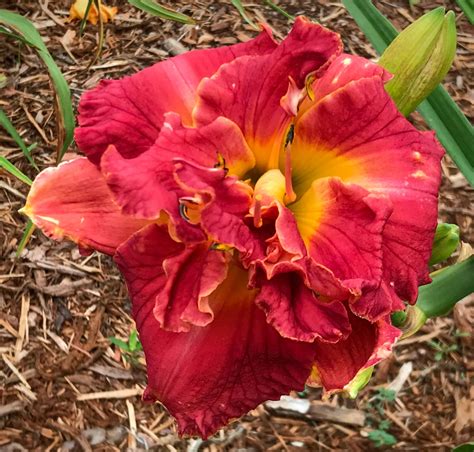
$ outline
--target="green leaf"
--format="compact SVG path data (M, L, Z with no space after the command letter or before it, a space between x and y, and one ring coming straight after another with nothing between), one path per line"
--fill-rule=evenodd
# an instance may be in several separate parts
M466 117L460 110L445 89L440 84L427 99L418 106L418 110L424 118L429 126L437 132L437 137L471 185L474 186L474 130Z
M90 10L94 1L95 0L88 0L88 1L84 15L85 16L81 19L79 31L81 37L83 33L87 24L87 19L89 15ZM101 16L99 13L99 17Z
M398 442L397 441L396 437L395 437L389 433L383 430L374 430L370 432L369 431L368 438L372 441L373 441L376 447L389 446L394 445Z
M57 153L57 161L59 162L73 140L73 136L75 123L70 91L67 82L47 49L39 33L30 21L18 14L0 8L0 22L20 35L36 50L47 67L51 79L53 83L56 96L58 134Z
M236 8L243 19L251 26L255 29L258 30L259 28L250 18L246 13L241 1L239 0L231 0L232 3Z
M33 48L37 47L33 44L33 43L29 41L24 37L15 33L13 33L6 28L2 26L0 26L0 34L2 34L8 37L19 41Z
M471 256L469 259L446 268L432 274L433 281L429 284L419 288L419 294L416 307L421 310L427 318L442 316L449 313L456 303L468 295L474 292L474 256Z
M432 129L436 130L438 138L461 171L470 183L474 186L474 129L455 103L440 84L429 97L419 105L418 110ZM343 4L373 45L380 55L397 35L397 31L393 26L377 9L370 0L343 0Z
M194 24L195 22L192 18L182 13L177 12L164 7L158 4L152 0L127 0L130 4L150 14L160 17L160 18L186 24Z
M135 329L131 331L129 338L129 348L131 352L133 352L137 350L137 346L139 343L138 339L138 335L137 330L135 330Z
M129 344L128 344L124 341L115 337L108 337L109 341L114 345L115 345L121 349L122 350L128 352L130 352Z
M18 246L16 253L16 257L18 257L24 249L28 243L35 229L35 226L31 220L32 219L28 219L25 230Z
M470 23L474 25L474 3L470 0L455 0L458 5L462 10L469 21Z
M452 452L474 452L474 442L470 442L468 443L462 444L457 446L452 449Z
M363 32L364 32L378 53L382 54L385 49L397 35L398 33L396 29L387 18L380 13L370 0L343 0L342 2Z
M32 183L31 179L27 176L20 170L13 165L8 159L2 156L0 156L0 167L3 168L18 179L24 183L31 186L33 184Z
M296 17L288 13L280 7L272 2L271 0L265 0L265 3L277 12L281 14L290 20L294 20L295 18Z
M29 149L26 145L21 137L3 110L0 107L0 124L9 134L15 141L20 149L21 149L23 153L32 166L38 171L38 168L34 161L32 157Z

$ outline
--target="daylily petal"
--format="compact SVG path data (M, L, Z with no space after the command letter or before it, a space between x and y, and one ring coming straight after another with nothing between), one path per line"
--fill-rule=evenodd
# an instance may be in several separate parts
M344 184L339 178L325 178L316 180L308 191L296 202L289 206L295 217L301 235L306 244L309 254L315 262L324 266L333 271L336 277L345 280L354 280L354 285L359 280L364 280L376 287L382 275L382 233L384 225L391 211L387 198L371 194L364 189L354 184L350 185Z
M225 170L214 168L207 168L182 160L175 160L176 176L181 188L188 191L191 196L198 195L203 201L205 205L200 212L199 223L210 239L222 244L234 247L246 256L252 255L254 258L263 256L263 244L259 242L244 220L251 203L251 188L246 184L239 181L233 176L226 176Z
M376 76L380 77L383 82L387 82L392 77L390 73L380 66L364 58L357 56L344 53L336 57L321 77L316 79L312 86L313 93L315 101L319 101L329 94L345 86L350 82L364 78L370 78Z
M204 326L213 321L213 313L209 305L209 296L225 278L227 273L227 265L230 255L221 251L210 249L208 243L204 243L193 246L189 246L179 255L166 259L163 263L163 268L166 274L166 282L163 289L157 297L157 304L154 311L155 317L165 330L177 332L188 332L191 325ZM154 247L162 247L160 240L155 240Z
M79 158L62 163L57 167L51 167L41 172L36 178L28 195L27 202L22 211L46 234L54 239L59 240L66 236L84 248L91 248L109 254L113 254L118 246L125 241L135 232L149 223L123 214L114 199L100 171L85 158Z
M99 86L83 95L79 107L79 127L76 131L75 138L79 147L94 163L98 164L103 153L111 143L126 158L135 157L150 147L155 141L163 124L163 114L170 111L179 113L187 126L192 124L191 113L195 100L197 86L201 80L214 74L222 64L227 63L242 55L262 55L274 49L276 45L267 28L258 37L250 41L232 46L192 51L158 63L122 80L102 81Z
M182 126L179 116L175 114L166 114L166 121L156 142L150 149L133 159L123 158L115 148L111 147L104 155L101 161L101 168L118 202L126 213L145 218L157 218L161 210L165 210L169 213L175 212L178 206L179 188L174 179L174 168L173 159L182 158L198 164L212 168L218 164L220 158L230 174L241 176L254 165L254 158L241 133L235 124L225 118L218 118L209 125L199 128L189 128Z
M321 383L326 390L333 390L342 389L359 371L376 364L389 355L394 344L402 332L384 320L375 323L350 315L350 320L352 332L346 339L333 344L316 341L316 349L315 368L313 373L319 381L314 381L309 383Z
M292 161L295 192L304 193L314 179L331 175L341 177L344 181L358 184L374 192L386 195L393 204L393 212L384 229L383 248L386 283L393 286L398 296L413 302L417 296L417 285L429 282L428 265L437 215L437 196L440 180L440 161L443 151L431 132L418 132L398 111L395 105L385 91L381 77L372 77L350 82L342 88L326 96L299 118L295 128L295 137L292 147Z
M154 303L153 314L159 326L166 330L176 332L189 331L191 325L204 326L213 320L213 313L209 306L208 297L226 276L228 258L223 252L210 250L207 243L186 247L183 243L174 241L169 235L165 225L152 224L136 233L116 251L115 261L124 275L134 306L149 302Z
M346 309L341 302L321 303L310 289L306 287L302 278L295 272L281 273L269 281L265 280L261 281L261 290L256 299L256 303L266 314L268 322L284 337L300 341L313 342L316 338L329 342L336 342L344 338L350 333L351 329Z
M193 114L198 124L209 123L219 116L224 116L235 122L241 129L256 157L256 166L259 171L278 167L278 158L291 117L287 112L291 107L284 103L285 109L280 104L280 100L287 93L290 77L294 80L296 87L303 87L307 75L315 71L321 71L329 61L340 53L342 45L338 35L299 16L288 36L272 53L261 56L247 56L239 58L228 64L223 65L213 77L203 80L198 90L199 98ZM294 93L294 89L289 90Z
M153 314L155 295L150 292L147 297L133 298L133 312L147 360L148 386L144 396L145 400L162 402L177 420L181 434L198 434L204 437L209 436L231 419L240 416L264 401L278 398L292 390L301 390L309 374L314 355L311 344L297 342L282 338L265 320L265 315L254 303L255 292L246 288L246 273L233 265L226 279L209 297L209 305L214 313L214 321L204 327L192 327L188 333L172 333L161 329ZM141 277L141 269L128 266L131 256L127 254L126 259L119 259L118 264L130 281ZM138 263L143 260L137 248L135 259ZM154 269L151 260L147 258L147 265Z

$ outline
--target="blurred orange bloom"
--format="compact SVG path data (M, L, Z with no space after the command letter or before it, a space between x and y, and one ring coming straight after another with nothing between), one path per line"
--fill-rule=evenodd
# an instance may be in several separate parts
M70 9L70 20L79 19L83 19L86 13L88 2L88 0L76 0L72 5ZM117 7L108 7L102 4L101 0L99 3L99 8L101 16L103 22L110 20L117 14ZM94 2L93 2L90 8L87 20L95 25L98 21L99 17L99 12Z

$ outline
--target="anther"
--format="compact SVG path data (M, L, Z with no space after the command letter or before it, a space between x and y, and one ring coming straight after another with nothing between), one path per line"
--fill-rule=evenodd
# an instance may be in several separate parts
M227 166L226 168L226 163L225 159L222 155L221 153L217 152L217 161L214 165L214 168L221 169L223 169L226 174L227 174L228 170Z
M294 125L292 124L290 128L286 137L285 144L285 202L288 203L294 202L296 199L296 195L293 189L292 182L292 177L291 154L291 145L293 141L294 137Z
M262 218L261 213L262 201L262 197L260 194L256 194L254 198L255 202L254 204L254 208L253 223L256 228L258 228L262 226Z

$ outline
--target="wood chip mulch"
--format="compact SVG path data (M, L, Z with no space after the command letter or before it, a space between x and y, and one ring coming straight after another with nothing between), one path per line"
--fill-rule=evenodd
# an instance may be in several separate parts
M394 355L379 365L371 384L355 401L336 396L321 403L321 391L309 390L294 400L309 407L305 415L278 406L262 405L206 441L178 437L172 419L160 405L143 404L140 397L146 383L143 357L139 353L132 365L107 338L112 337L126 339L133 326L126 290L110 259L96 254L83 258L72 243L53 243L37 231L19 259L14 257L26 220L16 211L23 205L28 188L6 174L0 174L0 451L138 450L191 451L312 451L341 450L360 451L389 449L387 445L378 449L368 435L383 424L396 441L392 449L442 451L472 439L474 391L470 384L474 369L473 340L474 298L470 296L458 305L452 315L428 323L418 335L397 345ZM120 9L114 21L106 25L103 56L88 69L97 49L97 27L89 25L81 38L78 23L67 22L70 0L0 0L1 7L21 13L34 22L71 87L75 107L81 94L104 78L119 78L169 57L169 37L190 49L237 43L256 35L228 1L167 1L168 6L194 16L200 25L190 26L161 21L130 6L125 0L107 1ZM57 132L52 92L46 71L35 52L3 36L0 42L0 74L6 75L6 85L0 88L0 107L5 111L27 144L37 143L33 156L42 169L54 164ZM474 46L473 29L452 1L422 1L412 9L405 0L375 2L400 29L434 6L444 5L456 11L458 30L458 55L444 85L471 120L474 114L473 88ZM303 13L342 34L347 50L373 59L377 55L339 2L286 0L278 3L292 14ZM440 199L440 220L459 224L464 242L474 244L473 190L446 156L443 165L444 175ZM256 20L267 20L281 38L291 26L285 18L258 1L247 4L247 12ZM35 174L9 136L0 129L0 152L33 178ZM395 400L382 396L387 388L395 390Z

